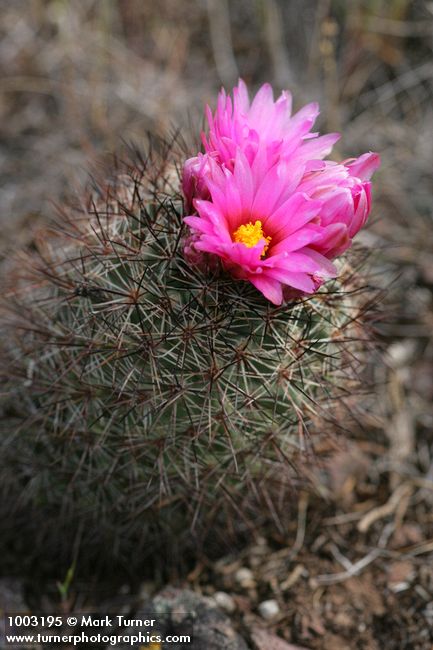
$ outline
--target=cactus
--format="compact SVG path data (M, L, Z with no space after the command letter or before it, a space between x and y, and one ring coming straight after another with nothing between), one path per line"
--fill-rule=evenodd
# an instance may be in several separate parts
M180 160L176 145L158 144L146 156L131 150L125 160L116 159L109 175L86 190L85 198L60 209L57 225L44 230L33 247L8 266L9 287L1 302L2 337L3 429L0 445L2 520L30 535L36 548L67 557L78 543L90 559L106 551L111 556L140 558L161 546L185 548L192 543L212 543L214 532L231 539L269 522L284 530L284 516L290 509L290 492L301 478L305 455L312 452L311 436L315 428L321 436L343 398L356 385L357 367L361 364L366 328L362 315L372 295L364 290L364 277L343 260L339 279L328 282L312 297L300 297L283 306L272 305L249 283L236 280L210 264L207 269L192 267L182 254L185 233L178 172Z

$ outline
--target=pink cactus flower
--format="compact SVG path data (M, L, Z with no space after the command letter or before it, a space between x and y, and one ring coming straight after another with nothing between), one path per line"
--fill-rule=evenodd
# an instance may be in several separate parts
M187 160L184 164L182 174L182 189L186 204L185 207L188 212L192 207L192 202L194 198L201 198L205 199L209 197L206 180L210 173L209 156L199 153L198 155Z
M203 136L205 152L185 162L183 180L186 208L191 214L185 218L194 239L184 252L193 264L200 252L220 259L224 268L236 278L248 280L268 299L277 305L294 292L313 293L327 278L336 276L337 270L331 260L340 255L351 245L352 238L366 222L371 206L371 189L369 179L380 163L378 154L369 153L341 164L323 160L339 137L337 133L318 137L310 132L318 111L318 104L310 104L291 117L291 99L287 91L274 103L271 87L267 84L261 88L250 106L245 84L241 80L234 92L234 102L222 90L215 115L208 109L209 137Z

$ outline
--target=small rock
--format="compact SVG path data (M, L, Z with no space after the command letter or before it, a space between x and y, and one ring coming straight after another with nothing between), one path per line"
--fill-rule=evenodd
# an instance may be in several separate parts
M218 607L219 607L228 613L232 613L236 610L236 605L234 599L230 595L225 592L216 592L213 597Z
M340 611L335 614L333 623L339 628L350 628L353 624L353 617L348 614L348 613L344 611Z
M193 642L190 650L249 650L247 644L236 631L227 615L215 606L215 600L211 598L206 598L194 592L187 590L180 590L171 587L167 587L153 598L148 609L156 614L161 634L189 634L188 629L193 628Z
M261 616L266 620L270 620L276 617L280 612L280 608L277 601L271 599L263 602L259 604L258 609Z
M412 339L404 339L404 340L395 342L389 345L387 351L387 357L389 365L395 369L409 364L414 358L417 348L417 341Z
M388 587L395 593L406 590L409 586L415 575L414 566L412 562L402 560L404 561L398 561L392 562L389 568Z
M236 582L242 587L246 589L250 588L254 588L256 585L253 572L249 568L243 567L236 572L235 577Z

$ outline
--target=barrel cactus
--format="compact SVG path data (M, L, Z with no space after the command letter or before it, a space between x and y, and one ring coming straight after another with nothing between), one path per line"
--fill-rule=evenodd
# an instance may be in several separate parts
M58 214L57 224L41 232L33 247L8 264L1 308L2 337L3 433L0 442L2 517L12 532L18 524L38 548L70 557L75 545L86 549L86 558L94 558L106 549L110 557L136 559L161 547L185 549L189 545L245 535L263 523L284 527L284 516L289 510L290 492L300 479L306 455L312 448L312 434L324 436L325 424L335 416L335 408L356 383L357 367L362 361L362 339L367 339L363 312L371 298L361 272L354 272L354 254L340 261L338 277L318 282L312 296L285 286L285 301L277 305L204 247L196 246L201 234L184 223L185 206L192 198L182 194L180 172L183 162L178 145L158 142L144 154L131 150Z

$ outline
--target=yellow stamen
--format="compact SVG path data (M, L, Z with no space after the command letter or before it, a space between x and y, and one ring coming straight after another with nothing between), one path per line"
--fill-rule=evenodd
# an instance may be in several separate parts
M266 244L260 257L264 257L271 241L271 237L265 237L262 227L262 224L260 220L256 220L254 224L252 222L239 226L235 232L234 230L233 237L234 241L238 243L242 243L250 248L256 245L260 240L265 239Z

